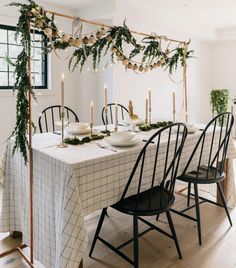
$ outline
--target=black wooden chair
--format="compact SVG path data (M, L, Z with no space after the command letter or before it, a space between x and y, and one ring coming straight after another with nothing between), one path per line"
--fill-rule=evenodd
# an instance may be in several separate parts
M179 257L182 258L181 252L179 246L171 216L170 209L174 202L174 189L179 162L183 147L187 134L187 129L182 123L177 123L164 128L155 133L147 142L142 149L136 161L126 186L120 199L121 200L111 207L123 213L131 215L133 218L133 238L122 244L116 247L112 245L101 237L99 235L103 223L107 208L103 209L97 228L89 255L91 258L97 240L99 240L128 262L138 268L139 264L138 259L138 238L151 230L156 230L174 240ZM171 232L170 234L142 218L141 216L154 216L161 213L166 213ZM134 260L132 260L119 250L132 241L134 241L133 245L134 253ZM138 231L138 220L142 221L149 227L144 232L140 233ZM146 162L150 168L148 173L146 169ZM162 143L162 136L166 140ZM152 153L149 152L153 149Z
M55 105L53 106L47 107L47 108L43 110L39 117L38 122L40 133L47 132L54 132L55 130L55 121L61 120L61 105ZM69 121L70 122L79 122L79 119L75 112L69 108L65 106L65 120Z
M221 186L221 182L225 177L224 169L226 156L230 134L234 120L232 113L224 113L217 116L208 123L201 135L187 163L182 175L176 179L189 183L188 184L188 190L187 207L180 211L170 210L189 219L197 222L199 244L202 244L201 230L200 207L200 203L208 202L220 206L224 208L231 226L232 226L232 222L230 216L226 203L224 194ZM217 186L217 189L223 204L219 204L211 200L199 196L198 189L198 184L213 184L214 182ZM190 216L184 213L184 212L195 207L196 211L196 218ZM190 196L193 196L195 200L195 204L190 207ZM190 168L192 163L197 163L197 167L194 169ZM191 193L191 187L192 183L194 187L194 194Z
M112 124L114 123L115 113L115 103L109 103L107 106L107 119L106 116L105 111L105 107L103 107L102 112L102 120L104 125L107 124ZM129 116L129 112L127 108L120 104L116 104L118 105L118 120L123 120L125 119L125 115Z

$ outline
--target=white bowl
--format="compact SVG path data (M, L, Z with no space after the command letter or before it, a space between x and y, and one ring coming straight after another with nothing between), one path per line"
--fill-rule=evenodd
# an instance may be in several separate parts
M77 132L80 133L78 132L83 132L89 129L90 126L89 123L81 122L77 122L75 123L69 123L69 127L68 128L70 132L75 132L73 133Z
M128 141L132 140L135 136L135 133L126 131L120 131L112 133L111 132L111 137L113 140L120 141Z

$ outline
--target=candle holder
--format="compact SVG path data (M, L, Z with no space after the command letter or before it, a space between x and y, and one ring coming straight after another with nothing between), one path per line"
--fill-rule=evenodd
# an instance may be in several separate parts
M108 118L108 114L107 105L105 108L105 132L109 131L108 130L107 126Z
M177 111L173 110L173 123L177 122L176 121L176 112Z
M148 118L145 118L145 124L147 127L148 123Z
M62 122L61 131L61 142L58 146L58 148L64 148L68 147L64 142L64 116L65 116L64 112L61 112L60 117L61 115L61 124Z
M92 138L93 134L93 123L90 123L90 135Z
M151 108L149 108L149 122L148 122L150 126L151 124Z

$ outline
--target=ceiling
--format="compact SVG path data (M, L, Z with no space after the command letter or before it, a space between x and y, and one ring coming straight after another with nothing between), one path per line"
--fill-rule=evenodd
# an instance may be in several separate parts
M175 16L179 16L184 17L187 21L191 22L192 21L197 22L200 24L204 24L208 27L211 27L215 29L226 28L232 27L236 26L236 0L223 0L225 1L217 0L163 0L145 0L145 2L142 0L134 0L140 3L144 3L157 9L158 11L162 10L169 13Z
M176 19L184 20L189 27L193 24L195 28L199 24L200 28L207 27L208 29L211 28L212 30L229 28L236 27L236 0L172 0L131 0L132 2L136 2L144 7L151 8L160 12L165 13L172 16ZM76 9L79 9L84 7L91 6L96 3L102 3L103 0L43 0L46 2L68 7ZM126 1L122 0L116 0L117 2L122 1ZM133 5L134 9L135 11L135 5ZM126 15L128 19L128 14L126 14Z

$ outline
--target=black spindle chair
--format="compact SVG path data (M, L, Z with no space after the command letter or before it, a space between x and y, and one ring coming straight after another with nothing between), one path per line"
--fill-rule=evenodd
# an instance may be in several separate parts
M55 130L55 121L60 120L61 120L61 105L56 105L48 107L47 108L43 110L39 117L38 122L40 133L47 132L54 132ZM75 112L69 108L65 106L65 120L67 120L70 122L79 122L79 119Z
M107 124L112 124L114 123L115 115L115 103L109 103L107 106L107 117L106 119L105 107L103 107L102 112L102 120L104 125ZM117 104L118 108L118 121L119 119L123 120L125 119L125 115L129 116L129 112L127 108L120 104Z
M205 128L200 137L186 165L182 175L176 179L189 183L188 184L188 190L187 207L181 211L171 210L174 212L189 219L197 222L199 244L202 244L201 230L200 207L200 203L208 202L220 206L224 208L231 226L232 226L232 222L230 216L226 203L224 194L221 186L221 182L225 177L224 169L228 145L230 134L234 121L233 115L228 112L219 115L212 119ZM216 183L218 192L222 200L222 204L219 204L211 200L199 196L198 189L198 184L212 184ZM196 219L184 213L184 212L195 207L196 211ZM190 207L190 196L193 196L195 200L195 204ZM191 193L191 187L192 183L194 187L194 194ZM195 165L196 168L191 168Z
M187 134L187 129L182 123L177 123L164 128L156 132L147 142L142 149L136 161L120 200L111 207L123 213L133 216L133 238L122 244L117 247L114 246L99 236L100 231L103 223L107 208L103 209L97 228L90 252L89 256L91 257L97 240L99 240L128 262L138 268L138 238L151 230L156 230L174 240L179 257L182 258L180 249L176 235L170 212L170 208L174 202L174 189L179 162L183 147ZM153 216L166 213L171 232L170 234L149 222L140 216ZM132 260L119 250L132 241L134 241L133 245L134 253L134 260ZM149 227L144 232L140 233L138 231L138 220L142 221Z

